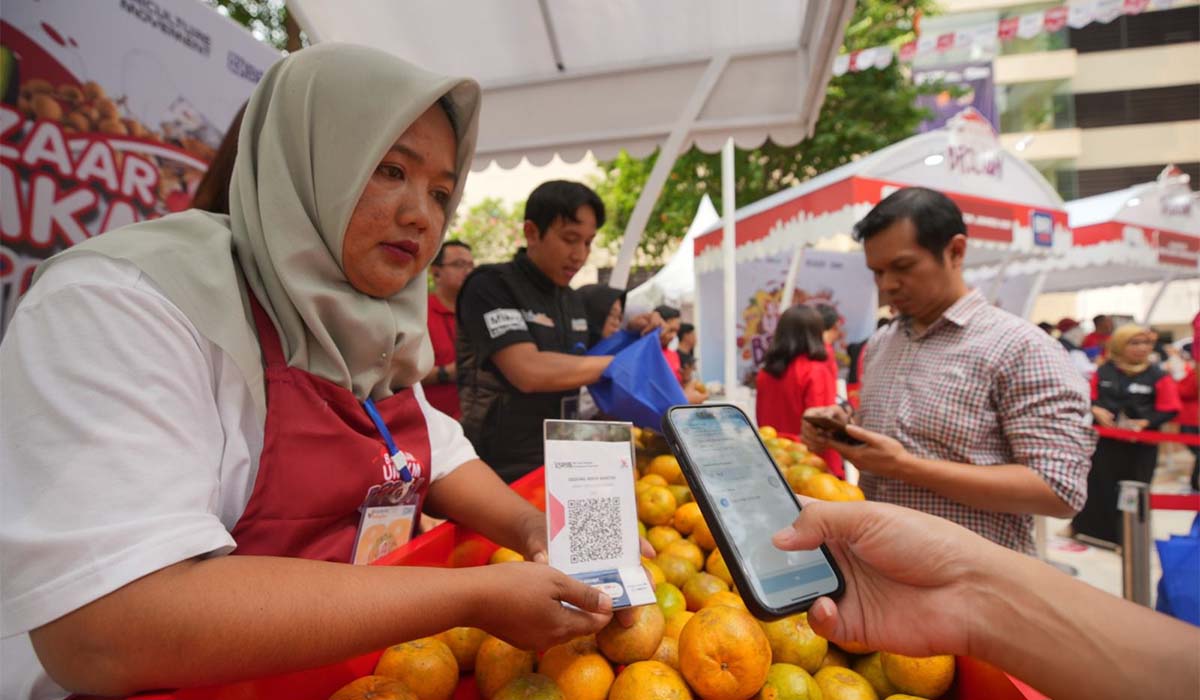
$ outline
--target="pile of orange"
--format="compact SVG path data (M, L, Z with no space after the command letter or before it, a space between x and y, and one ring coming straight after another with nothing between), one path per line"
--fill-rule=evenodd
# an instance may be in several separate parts
M815 634L803 613L772 622L760 622L749 614L697 504L693 501L677 461L667 453L646 454L649 445L660 445L651 435L637 435L639 476L636 486L639 519L657 557L642 560L656 587L657 604L634 609L635 623L627 629L614 621L596 635L579 638L537 654L516 648L480 630L456 627L434 637L389 647L373 674L339 690L332 700L450 700L461 673L472 672L483 700L915 700L941 698L954 681L954 656L910 658L848 644L840 647ZM790 465L783 468L794 491L832 500L861 498L861 491L825 472L819 458L766 427L760 432L772 452L787 453ZM518 553L502 550L492 557L492 563L519 559Z

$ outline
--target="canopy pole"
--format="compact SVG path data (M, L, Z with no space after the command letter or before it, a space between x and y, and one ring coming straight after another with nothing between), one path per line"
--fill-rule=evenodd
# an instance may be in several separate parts
M1005 257L997 269L996 276L992 283L987 296L989 303L994 304L998 297L1004 281L1004 276L1008 268L1016 256L1016 250L1009 250Z
M635 254L646 224L686 139L690 134L692 126L729 62L729 54L722 54L713 57L695 87L692 94L659 152L653 168L635 206L625 230L620 251L609 282L610 287L626 289Z
M798 271L804 257L806 246L802 245L797 245L791 260L786 278L780 306L780 315L791 307L798 275Z
M1174 271L1168 271L1165 276L1152 299L1147 306L1141 320L1141 325L1149 326L1151 316L1164 294L1167 286L1173 280L1175 275Z
M722 187L722 212L723 220L722 255L724 292L723 319L724 390L727 401L733 397L737 383L737 341L736 318L737 314L736 291L736 258L735 221L736 216L734 146L733 138L729 138L723 147L721 171Z
M1047 270L1043 269L1037 273L1026 298L1024 302L1021 314L1022 318L1030 320L1030 316L1037 299L1041 295L1047 276Z

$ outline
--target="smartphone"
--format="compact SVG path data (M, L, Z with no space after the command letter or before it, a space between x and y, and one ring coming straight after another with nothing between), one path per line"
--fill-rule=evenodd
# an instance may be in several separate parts
M845 580L825 546L815 550L788 552L777 549L771 542L774 533L791 524L798 516L801 507L748 417L737 406L720 404L671 407L663 419L663 431L738 588L751 613L761 619L774 619L805 611L821 596L840 596Z
M844 444L853 445L861 445L865 443L849 435L845 428L845 424L834 419L822 416L805 416L802 420L818 428L826 431L830 433L833 440Z

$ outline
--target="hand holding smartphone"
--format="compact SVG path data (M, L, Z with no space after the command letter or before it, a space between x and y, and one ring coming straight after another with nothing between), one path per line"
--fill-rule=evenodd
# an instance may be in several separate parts
M846 429L847 424L829 417L813 415L805 415L803 420L813 426L829 433L831 437L834 441L853 446L866 444L861 441L849 435Z
M706 404L671 408L663 420L664 434L681 467L693 494L750 612L761 619L774 619L807 610L820 596L839 596L844 587L843 578L827 549L787 552L777 549L772 542L773 534L795 522L801 507L747 416L733 405Z

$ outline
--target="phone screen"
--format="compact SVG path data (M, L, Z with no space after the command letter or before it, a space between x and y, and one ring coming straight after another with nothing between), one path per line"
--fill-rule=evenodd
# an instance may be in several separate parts
M794 522L799 513L799 506L745 415L732 405L671 410L670 419L686 461L690 463L723 533L732 547L758 599L771 608L779 609L835 591L839 585L837 576L822 550L784 552L771 543L772 534Z

